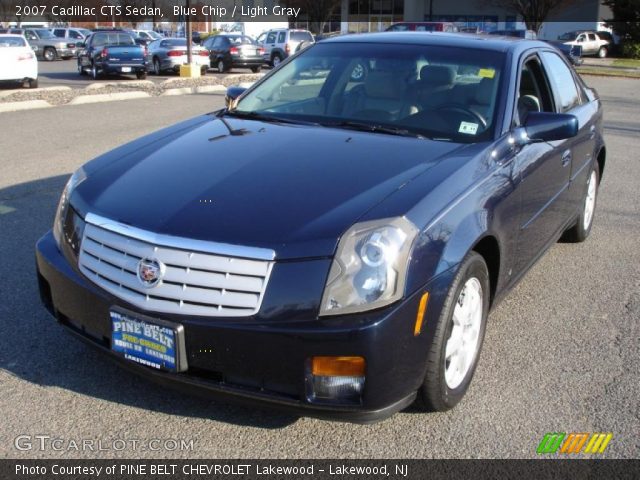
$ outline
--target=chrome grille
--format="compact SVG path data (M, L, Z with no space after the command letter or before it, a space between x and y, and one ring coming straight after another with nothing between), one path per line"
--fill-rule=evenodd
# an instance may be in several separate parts
M92 281L115 296L145 310L156 312L217 317L238 317L254 315L259 310L273 264L274 254L272 250L213 243L157 234L132 227L88 213L79 258L79 267L83 274ZM153 259L163 266L162 280L155 287L147 287L138 279L138 264L143 259Z

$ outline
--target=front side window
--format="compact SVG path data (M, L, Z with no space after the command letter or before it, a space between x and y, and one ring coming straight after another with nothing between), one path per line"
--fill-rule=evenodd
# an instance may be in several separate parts
M474 142L491 138L494 129L499 86L502 80L504 53L491 51L403 44L402 49L395 45L357 43L320 43L310 48L276 71L262 83L242 98L235 109L239 113L277 117L337 127L355 123L375 128L382 127L446 141Z
M569 68L559 55L552 52L543 52L541 55L553 87L559 106L558 111L565 112L580 104L580 95L573 76Z
M286 39L286 32L283 31L278 34L278 43L285 43Z
M266 42L271 44L276 42L277 32L269 32L268 36L267 34L267 38Z
M555 109L552 95L549 89L549 83L537 56L530 58L523 64L520 75L518 92L516 125L524 125L529 114L540 112L554 112Z

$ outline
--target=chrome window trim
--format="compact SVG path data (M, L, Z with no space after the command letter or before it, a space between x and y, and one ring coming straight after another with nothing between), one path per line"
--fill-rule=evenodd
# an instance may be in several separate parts
M121 235L132 237L150 244L190 251L199 251L205 253L256 260L273 261L275 258L275 251L263 248L242 246L200 240L155 233L121 223L90 212L85 217L86 222Z

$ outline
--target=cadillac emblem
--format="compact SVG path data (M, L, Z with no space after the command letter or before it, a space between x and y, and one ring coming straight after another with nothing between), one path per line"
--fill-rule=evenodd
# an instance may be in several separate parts
M164 274L165 266L156 259L144 258L138 262L137 269L137 277L144 287L149 288L153 288L159 284Z

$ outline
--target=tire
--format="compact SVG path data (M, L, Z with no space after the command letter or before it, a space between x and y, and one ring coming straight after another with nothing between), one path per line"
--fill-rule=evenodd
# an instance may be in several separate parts
M91 75L94 80L98 80L100 78L100 74L97 67L94 62L92 62L91 69Z
M162 72L160 62L158 58L154 58L153 61L153 68L154 74L159 76Z
M228 70L227 69L224 64L224 61L221 59L219 59L217 63L217 72L220 73L224 73Z
M463 260L447 294L427 357L427 369L424 381L418 392L416 403L421 409L429 411L445 411L454 407L462 398L470 385L479 357L483 341L488 316L490 287L488 270L484 259L478 254L472 251ZM460 369L456 369L459 358L466 359ZM472 308L469 314L465 314L465 308ZM458 351L459 356L451 354ZM464 302L469 302L466 307Z
M28 83L29 88L36 89L34 88L38 88L38 80L37 78L35 79L28 79L27 83Z
M206 76L207 72L208 72L208 68L206 67L202 67L201 70L201 76Z
M561 240L573 243L579 243L585 241L590 234L597 204L597 198L599 183L599 167L596 162L592 168L587 181L583 198L581 210L575 225L566 231Z
M271 64L273 68L275 68L279 66L283 59L282 58L280 54L274 54L272 57Z
M55 48L50 47L46 47L43 52L43 56L44 60L49 62L54 61L57 59L57 53L55 49Z
M606 58L608 54L608 49L605 47L603 46L598 50L597 55L600 58Z
M78 62L77 66L79 75L84 76L88 75L87 74L86 70L83 68L80 62Z
M262 67L260 66L254 66L256 67L251 67L251 71L254 73L258 73L260 72Z
M140 72L136 72L136 78L139 80L143 80L147 78L147 72L145 71L138 71Z

